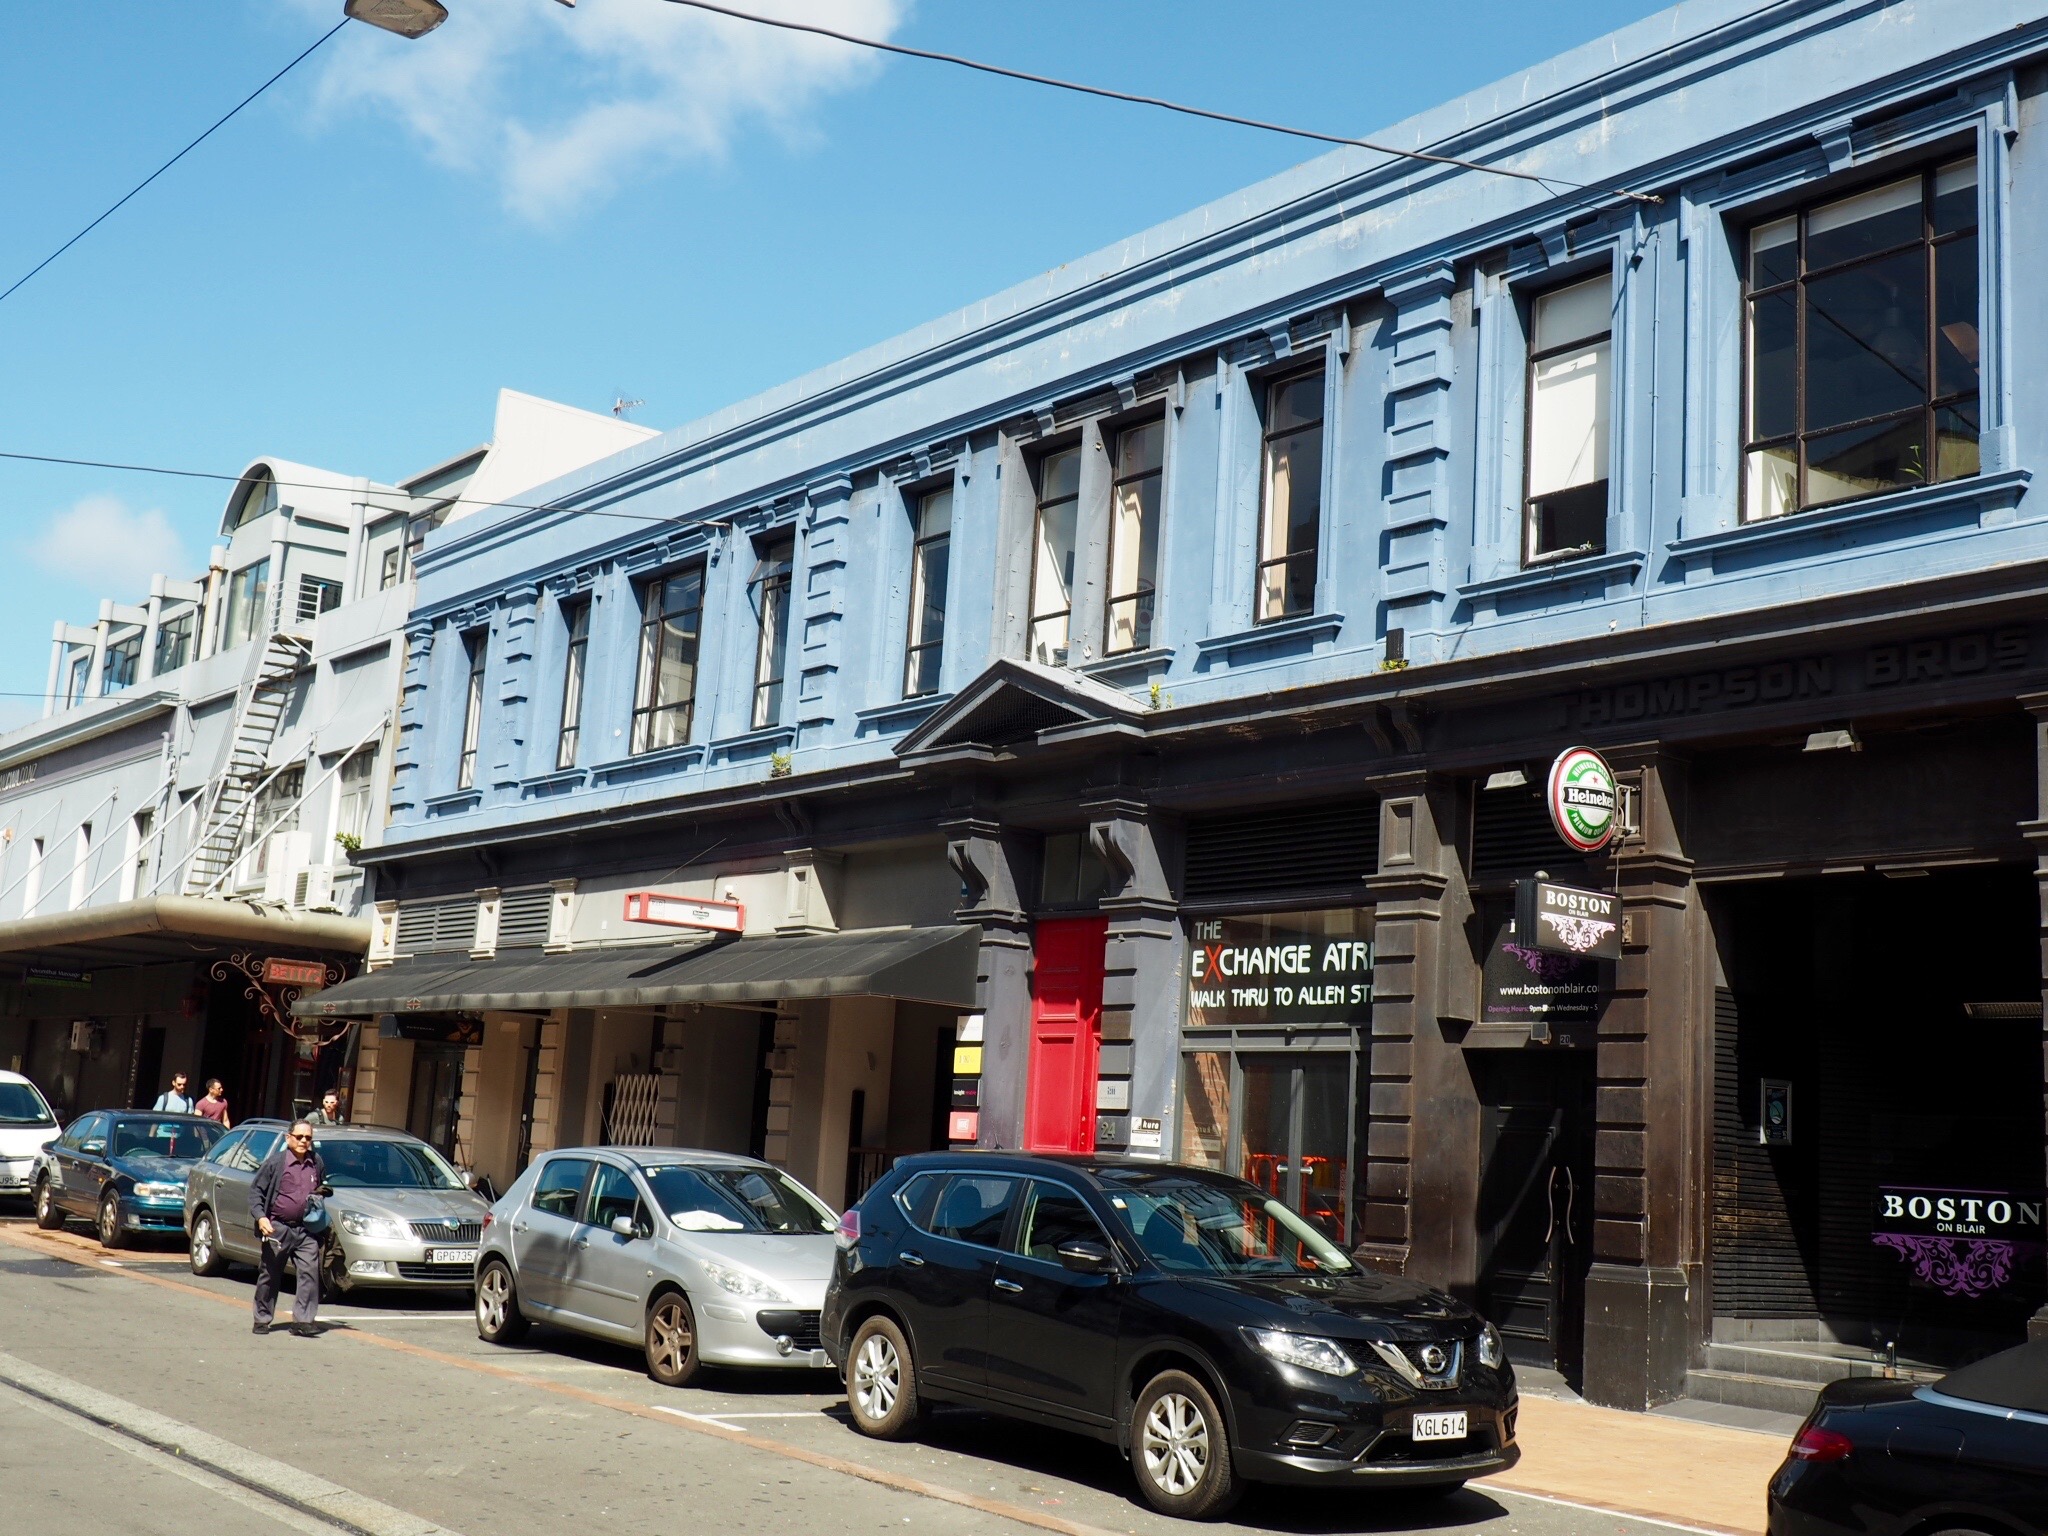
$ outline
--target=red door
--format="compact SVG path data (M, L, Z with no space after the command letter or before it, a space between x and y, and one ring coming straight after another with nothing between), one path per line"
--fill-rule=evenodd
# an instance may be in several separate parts
M1027 1152L1094 1151L1096 1080L1107 918L1040 921L1034 932L1032 1027L1028 1071L1024 1142Z

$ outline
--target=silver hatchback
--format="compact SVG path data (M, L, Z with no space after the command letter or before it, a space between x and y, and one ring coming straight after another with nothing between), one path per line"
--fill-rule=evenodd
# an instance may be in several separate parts
M321 1289L330 1300L359 1287L395 1288L468 1287L488 1205L432 1146L393 1128L365 1127L316 1127L316 1147L327 1169L329 1232L322 1244ZM192 1270L203 1275L220 1274L232 1262L259 1264L261 1247L249 1211L249 1190L255 1174L285 1128L285 1121L243 1121L193 1166L185 1188L185 1227Z
M712 1152L652 1147L572 1149L549 1154L520 1176L493 1208L485 1226L475 1279L478 1334L489 1343L512 1344L535 1320L642 1348L650 1377L669 1386L687 1385L703 1366L828 1367L819 1337L819 1317L835 1251L836 1213L801 1185L765 1161Z

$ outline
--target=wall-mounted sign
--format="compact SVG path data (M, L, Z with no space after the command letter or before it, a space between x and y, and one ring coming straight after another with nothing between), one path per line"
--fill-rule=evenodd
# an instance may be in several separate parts
M458 1015L433 1013L379 1014L379 1038L479 1046L484 1042L484 1025L480 1018Z
M23 968L24 980L33 984L64 986L90 986L93 974L86 970L40 965L28 965Z
M955 1143L972 1143L978 1139L978 1112L971 1110L954 1110L949 1113L948 1126L948 1140Z
M1366 910L1338 909L1199 920L1190 925L1188 1023L1193 1028L1368 1024L1371 1016L1373 959L1372 914Z
M1792 1083L1786 1080L1769 1078L1760 1080L1759 1125L1758 1139L1761 1144L1775 1146L1791 1145L1793 1140L1792 1117Z
M1591 958L1542 950L1522 939L1519 922L1502 918L1482 971L1481 1023L1526 1025L1531 1040L1590 1045L1606 999L1601 965Z
M1516 925L1523 942L1540 951L1598 960L1618 960L1621 955L1621 901L1617 894L1572 886L1542 879L1516 881Z
M690 897L642 890L625 894L625 921L741 934L745 927L745 909L742 903Z
M328 969L323 961L271 957L264 960L261 970L261 980L266 984L314 989L325 987Z
M1163 1138L1162 1121L1155 1117L1137 1117L1130 1121L1129 1145L1132 1150L1136 1151L1161 1149Z
M1553 824L1562 839L1575 851L1584 855L1598 852L1612 840L1618 827L1618 795L1614 775L1602 756L1587 747L1572 747L1561 753L1553 764L1547 782L1546 803Z
M1915 1278L1953 1297L1970 1298L2005 1289L2020 1263L2042 1253L2044 1236L2044 1200L2041 1193L1911 1186L1878 1186L1871 1237L1876 1245L1892 1250L1913 1268Z

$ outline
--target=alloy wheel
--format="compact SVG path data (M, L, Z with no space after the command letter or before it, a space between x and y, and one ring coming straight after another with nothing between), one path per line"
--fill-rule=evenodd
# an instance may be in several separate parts
M477 1290L476 1306L479 1328L488 1337L493 1337L502 1331L510 1301L510 1286L508 1274L501 1266L493 1265L486 1272Z
M191 1254L194 1267L203 1270L211 1264L213 1255L213 1241L212 1222L210 1216L203 1214L195 1222L191 1243Z
M1192 1493L1200 1484L1209 1467L1210 1448L1208 1423L1199 1405L1182 1393L1168 1392L1155 1401L1145 1419L1141 1433L1141 1450L1148 1475L1163 1491L1178 1497Z
M900 1394L902 1381L901 1359L892 1342L884 1335L875 1332L864 1341L855 1362L853 1394L856 1407L868 1419L878 1421L886 1418L893 1409Z
M663 1382L680 1383L691 1374L694 1352L694 1331L687 1308L679 1297L670 1294L658 1303L650 1319L648 1357L652 1373Z
M123 1240L123 1214L118 1194L109 1193L101 1200L97 1222L97 1234L104 1247L113 1248L120 1246Z

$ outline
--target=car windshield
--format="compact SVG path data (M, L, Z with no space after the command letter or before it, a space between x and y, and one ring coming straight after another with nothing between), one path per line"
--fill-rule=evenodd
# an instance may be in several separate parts
M405 1141L351 1138L316 1141L316 1149L325 1166L328 1183L336 1188L399 1188L449 1190L465 1188L459 1174L427 1144Z
M0 1082L0 1126L55 1126L55 1117L34 1086L26 1082Z
M109 1157L156 1156L185 1160L201 1158L225 1132L214 1123L192 1120L123 1120L115 1121L109 1151Z
M1304 1218L1254 1186L1240 1180L1181 1169L1157 1171L1113 1169L1100 1173L1110 1203L1141 1248L1164 1270L1175 1273L1227 1275L1286 1275L1351 1272L1355 1267L1347 1255Z
M832 1232L837 1218L798 1184L772 1168L667 1165L643 1166L641 1171L661 1208L677 1226L690 1231L722 1231L785 1234L819 1234Z

